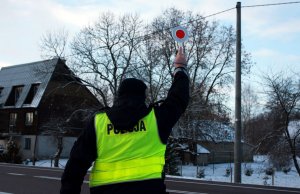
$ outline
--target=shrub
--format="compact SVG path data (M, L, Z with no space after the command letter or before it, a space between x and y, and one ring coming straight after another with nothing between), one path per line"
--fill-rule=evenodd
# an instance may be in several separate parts
M274 168L270 167L268 167L265 171L266 175L270 175L270 176L274 174L275 172Z
M230 176L231 172L231 168L229 167L227 167L225 171L225 176L228 177Z
M247 165L245 162L244 166L244 170L245 168L244 172L246 176L251 176L252 175L254 170L251 168L251 165Z
M19 147L15 141L11 140L9 140L7 144L7 152L4 153L0 155L0 162L12 163L21 164L22 162L21 157L19 153L20 148Z
M286 175L289 171L290 173L291 167L290 166L284 166L286 167L282 167L282 170Z
M168 141L166 149L166 153L165 157L166 159L166 163L164 167L164 172L169 175L176 175L176 176L180 175L178 166L180 163L180 159L178 150L174 148L178 147L178 140L174 138L170 137Z
M253 173L253 169L251 168L246 168L245 171L245 175L247 176L251 176Z
M263 177L263 181L264 179L263 183L264 185L268 185L268 181L269 177L267 175Z
M197 173L197 178L205 178L205 169L204 168L200 168Z
M273 146L271 150L268 154L269 157L270 165L276 168L277 169L281 169L284 167L291 166L292 162L290 154L286 150L290 149L289 148L289 146L286 141L282 140L281 139L278 143Z

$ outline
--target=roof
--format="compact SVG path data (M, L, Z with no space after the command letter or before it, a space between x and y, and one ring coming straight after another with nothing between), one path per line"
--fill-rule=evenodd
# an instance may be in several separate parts
M200 154L208 154L211 152L199 144L197 144L197 153Z
M24 64L5 67L2 68L0 72L0 87L2 90L0 97L0 108L10 108L33 107L37 107L44 93L49 81L58 62L59 58L54 58L56 59L47 60ZM24 86L18 100L14 106L4 106L14 86ZM34 84L39 84L38 90L37 90L35 95L31 103L32 104L23 104L29 92L31 87Z
M197 154L208 154L211 152L208 150L204 147L199 144L197 144ZM188 144L186 143L181 143L183 144L179 144L179 147L182 151L189 152L193 153L190 149Z

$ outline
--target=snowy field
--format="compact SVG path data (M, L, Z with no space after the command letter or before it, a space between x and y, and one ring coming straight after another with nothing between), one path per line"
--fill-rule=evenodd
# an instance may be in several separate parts
M276 171L272 180L272 176L266 176L265 170L269 165L268 160L264 157L260 156L260 157L256 156L253 163L242 163L242 183L247 184L268 185L272 185L274 180L274 186L289 187L296 188L300 188L300 177L294 167L291 168L291 171L286 174L281 171ZM210 165L202 167L198 167L198 169L202 168L206 169L204 171L205 177L200 179L203 180L212 181L229 182L233 182L234 178L233 177L233 173L226 177L226 169L231 167L232 171L234 170L234 164L228 164L220 164ZM195 178L197 175L197 167L192 165L188 166L182 166L182 176L185 178L191 178L191 177ZM253 174L250 176L246 176L244 172L245 172L245 168L250 168L253 170ZM297 161L300 162L300 160Z
M242 183L247 184L268 185L272 186L272 176L268 176L265 174L265 170L268 166L268 162L266 157L259 156L261 157L256 156L253 163L242 163ZM230 166L234 170L234 165L229 163L225 164L220 164L210 165L202 167L198 167L198 169L204 168L205 177L200 179L201 180L213 181L228 182L233 182L233 174L231 177L231 174L226 176L226 169L230 169ZM286 174L281 171L276 171L274 177L274 186L289 187L296 188L300 188L300 177L297 173L294 167L292 167L290 172ZM197 174L197 167L190 165L179 166L180 174L182 169L182 178L191 179L196 179ZM47 160L36 161L36 166L51 167L51 161ZM253 174L250 176L246 176L244 172L245 167L253 169ZM64 168L67 161L67 159L60 159L59 163L60 168ZM28 165L32 165L30 162ZM53 161L52 166L53 168Z

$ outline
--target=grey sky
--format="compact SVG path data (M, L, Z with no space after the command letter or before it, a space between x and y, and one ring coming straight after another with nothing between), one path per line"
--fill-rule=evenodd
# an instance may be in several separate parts
M236 1L230 0L153 0L149 1L145 0L42 0L38 1L34 0L1 0L0 15L0 23L1 27L0 34L0 66L12 65L40 60L40 53L38 43L41 37L46 31L64 28L70 32L71 36L77 33L80 29L96 20L98 15L108 10L117 14L132 13L137 13L147 21L158 15L165 9L173 6L180 9L196 11L204 16L236 6ZM242 37L245 48L252 53L254 61L257 62L258 68L266 69L262 66L276 67L277 69L288 64L290 69L294 66L300 66L298 62L300 58L300 13L299 15L300 4L250 8L242 8ZM231 24L235 27L235 10L210 18ZM266 1L258 0L247 0L242 2L242 5L250 5L280 2L289 2L281 0L270 0Z
M235 7L237 1L233 0L37 0L1 0L0 13L0 67L19 64L27 63L41 60L39 44L42 35L49 31L56 31L63 28L68 31L71 39L83 27L93 23L101 13L110 11L115 14L136 13L147 23L151 22L153 18L161 14L163 10L171 7L175 7L179 9L192 11L206 16L224 10ZM287 73L292 72L300 74L300 3L296 4L275 6L269 6L249 8L242 8L242 38L245 49L252 54L252 58L254 63L251 74L243 76L243 83L251 83L257 93L262 93L263 89L259 83L261 81L260 76L273 72L285 71ZM236 25L236 9L209 18L209 20L216 20L224 24ZM290 0L241 0L242 6L284 2L290 2ZM234 88L229 92L231 96L228 105L233 108L234 106ZM263 105L263 98L260 99Z

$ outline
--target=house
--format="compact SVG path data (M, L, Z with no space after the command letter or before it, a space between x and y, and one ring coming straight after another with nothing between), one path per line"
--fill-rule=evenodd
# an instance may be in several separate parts
M199 144L196 145L197 147L196 161L197 165L203 165L203 166L208 164L209 163L209 159L210 151L201 145Z
M65 64L65 61L59 58L12 66L2 68L0 72L0 145L5 146L9 139L13 139L18 143L23 159L30 158L37 158L39 159L52 157L56 152L59 139L62 139L63 150L60 157L68 157L71 148L76 138L84 127L83 117L89 114L83 114L97 108L101 107L101 105L94 95L87 89Z
M190 139L185 138L181 138L178 140L177 141L181 143L179 143L177 149L179 152L180 157L183 164L188 164L193 163L199 165L206 165L210 162L208 160L210 152L209 150L199 144L194 143L194 141Z
M181 159L183 163L191 163L199 165L205 165L213 163L226 163L234 161L234 129L227 124L219 122L205 120L207 121L198 121L196 130L194 138L179 138L178 140L180 147L180 153ZM241 142L242 148L242 161L247 162L253 161L253 148L255 147L243 141Z

